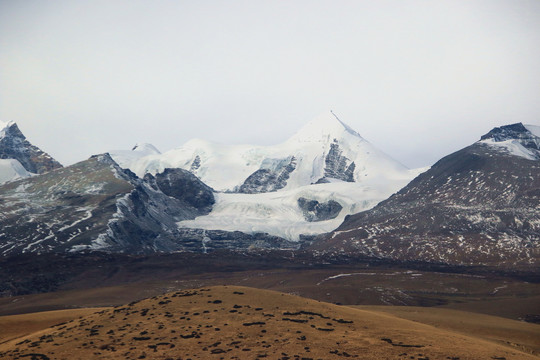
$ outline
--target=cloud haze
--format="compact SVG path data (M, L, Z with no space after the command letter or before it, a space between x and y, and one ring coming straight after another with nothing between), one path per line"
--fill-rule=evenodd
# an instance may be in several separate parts
M471 143L493 127L515 122L539 124L540 100L540 2L520 0L502 1L114 1L25 1L7 0L0 2L0 121L15 120L29 139L66 165L107 150L131 148L136 142L151 142L164 152L194 137L225 143L275 144L283 141L319 113L330 109L371 143L409 167L428 166L441 157Z

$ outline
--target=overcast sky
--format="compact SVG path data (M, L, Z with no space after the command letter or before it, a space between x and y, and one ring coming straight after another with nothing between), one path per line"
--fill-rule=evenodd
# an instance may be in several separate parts
M15 120L28 139L66 165L85 159L91 155L115 149L129 149L137 142L150 142L162 151L172 149L195 137L230 144L246 143L268 145L282 142L320 113L331 109L343 120L374 145L409 167L425 166L473 142L493 127L516 122L540 125L540 0L440 1L360 1L294 1L231 1L133 1L40 1L0 0L0 121Z

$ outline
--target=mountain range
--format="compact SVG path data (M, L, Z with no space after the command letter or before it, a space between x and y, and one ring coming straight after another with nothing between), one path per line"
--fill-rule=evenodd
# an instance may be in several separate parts
M528 264L538 266L540 233L540 127L514 124L494 129L483 136L479 141L440 160L398 192L372 209L350 216L333 232L325 236L313 245L312 249L326 253L342 252L403 260L417 260L468 265L509 265Z
M405 261L423 261L454 264L519 265L538 266L540 229L540 127L516 124L493 129L473 144L440 160L429 169L410 170L377 149L329 111L313 120L285 142L274 146L224 145L194 139L176 149L161 153L151 144L139 144L131 150L112 151L64 168L48 155L28 142L14 123L0 124L0 202L0 253L5 256L21 253L65 252L94 250L130 253L191 251L204 252L220 249L242 250L261 248L295 249L301 246L319 256L370 256Z

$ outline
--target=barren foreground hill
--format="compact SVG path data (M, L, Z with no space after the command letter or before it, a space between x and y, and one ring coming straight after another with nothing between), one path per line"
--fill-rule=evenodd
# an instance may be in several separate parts
M8 341L9 336L0 339L0 359L218 359L332 359L347 358L370 359L537 359L537 357L512 347L405 319L375 311L339 306L272 291L232 286L218 286L174 292L118 307L106 309Z

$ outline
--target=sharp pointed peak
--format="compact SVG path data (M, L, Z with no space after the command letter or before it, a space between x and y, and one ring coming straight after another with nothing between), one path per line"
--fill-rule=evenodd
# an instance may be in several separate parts
M329 110L320 114L305 125L291 138L291 140L312 141L324 141L330 138L330 140L339 137L345 133L355 136L362 139L361 135L346 124L335 114L333 110Z

